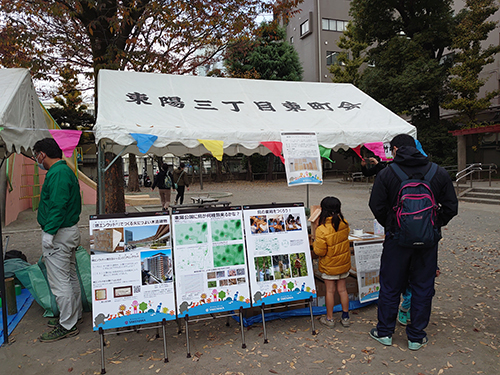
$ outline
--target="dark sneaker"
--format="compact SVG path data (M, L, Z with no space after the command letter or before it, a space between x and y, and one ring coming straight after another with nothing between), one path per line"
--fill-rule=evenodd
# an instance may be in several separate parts
M59 325L59 318L51 318L53 319L49 319L47 323L47 326L51 328L54 328ZM79 318L78 317L77 324L81 324L83 321L83 317Z
M378 333L376 328L373 328L370 332L370 337L371 337L380 343L387 346L391 346L392 344L392 338L391 336L379 337Z
M333 320L328 320L326 316L322 316L320 319L320 323L321 323L327 327L330 328L334 328L335 326L335 321Z
M410 320L410 312L408 311L403 311L400 309L399 308L397 320L401 325L406 326Z
M415 351L418 350L424 346L428 343L428 339L429 338L425 337L420 341L422 342L413 342L409 340L408 343L408 348Z
M52 331L44 333L40 336L40 341L43 342L50 342L59 340L68 337L74 336L78 334L80 332L79 331L75 324L75 326L69 330L65 329L65 328L58 324Z

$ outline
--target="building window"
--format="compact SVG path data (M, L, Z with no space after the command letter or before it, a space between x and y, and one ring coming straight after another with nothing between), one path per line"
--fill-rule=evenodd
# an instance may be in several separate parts
M322 21L322 30L331 31L336 31L341 32L345 31L348 23L348 21L329 19L323 18Z
M303 36L306 34L308 34L310 32L309 25L309 20L307 20L301 24L300 27L300 35Z
M294 40L293 41L293 36L291 36L290 39L290 44L293 44Z
M339 56L340 52L331 51L327 51L326 54L326 62L327 66L338 64L339 64L338 59L338 54Z

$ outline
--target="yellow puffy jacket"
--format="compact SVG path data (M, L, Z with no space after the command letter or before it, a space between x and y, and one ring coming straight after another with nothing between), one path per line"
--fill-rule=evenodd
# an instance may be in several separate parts
M351 260L348 235L350 230L347 222L340 221L338 232L333 228L331 218L327 218L325 223L317 227L315 235L315 240L313 249L315 254L319 256L319 271L329 275L339 275L348 272L351 267Z

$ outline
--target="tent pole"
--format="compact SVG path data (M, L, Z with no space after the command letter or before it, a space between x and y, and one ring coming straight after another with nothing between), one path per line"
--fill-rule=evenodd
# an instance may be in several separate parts
M307 202L306 206L309 210L310 205L309 200L309 184L307 184L306 187L307 187L306 189L307 195L306 202Z
M203 176L202 178L203 172L203 158L204 157L200 156L200 165L199 169L200 177L200 190L203 190Z
M3 255L4 251L2 240L2 234L1 219L0 222L0 291L2 298L2 309L3 331L3 344L8 344L8 325L7 302L5 282L4 263L4 259Z
M98 183L98 214L104 214L105 210L105 193L104 184L105 162L105 157L104 152L103 141L101 140L98 145L98 152L97 156L98 162L98 169L97 173Z

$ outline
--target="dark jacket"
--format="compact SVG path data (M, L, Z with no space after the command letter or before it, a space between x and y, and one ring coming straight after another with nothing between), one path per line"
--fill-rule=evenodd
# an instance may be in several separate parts
M376 175L388 165L388 163L386 162L379 161L378 163L370 168L367 168L367 166L363 166L362 164L361 168L362 174L366 177L370 177Z
M156 187L158 187L160 189L167 189L165 186L165 179L167 172L170 177L172 181L172 185L174 181L173 176L170 171L166 172L160 169L160 172L156 174L153 184L151 188L153 189Z
M174 179L173 182L178 184L178 186L184 186L189 187L189 181L187 173L183 170L185 169L176 168L173 175Z
M397 202L397 197L400 187L401 182L392 169L393 168L386 167L378 173L373 186L369 202L369 206L377 221L386 228L386 233L394 233L396 226L396 215L393 209ZM458 212L458 202L453 184L449 176L447 171L439 167L431 182L431 186L436 202L439 207L438 211L437 224L438 227L445 226ZM410 178L422 178L429 169L431 164L426 157L413 147L401 146L397 151L394 160Z

